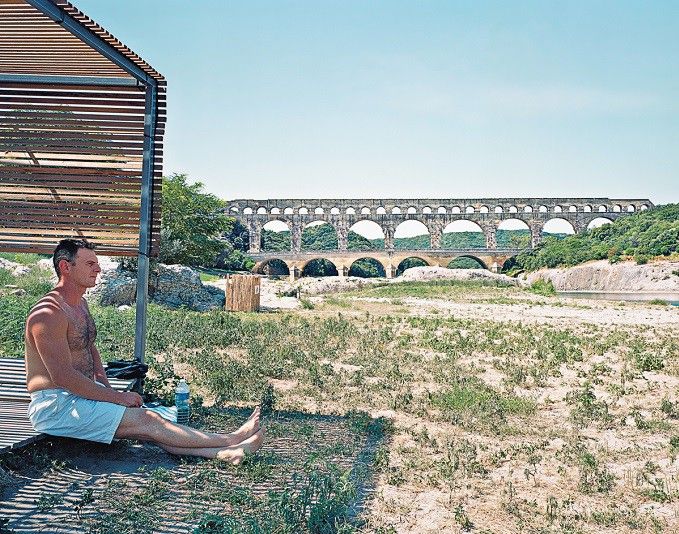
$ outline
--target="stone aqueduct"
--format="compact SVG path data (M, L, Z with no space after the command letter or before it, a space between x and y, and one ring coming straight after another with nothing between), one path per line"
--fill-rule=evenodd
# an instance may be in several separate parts
M352 263L361 258L373 258L382 264L388 277L393 277L400 262L409 257L420 258L430 265L446 266L455 258L472 257L493 271L499 271L507 259L517 254L521 249L502 249L497 247L496 234L499 224L510 219L523 221L531 232L531 247L539 245L544 225L550 220L559 219L569 222L574 232L584 232L595 218L604 218L612 221L628 214L653 207L653 203L646 199L570 198L480 198L476 199L271 199L265 200L241 199L228 201L225 212L240 220L249 230L249 253L257 263L253 270L258 273L266 263L274 259L285 261L293 279L301 274L307 262L322 258L333 262L341 276L346 275ZM460 220L470 221L479 226L485 237L486 249L446 249L441 247L441 239L446 226ZM348 250L348 232L353 225L364 220L375 222L384 232L385 250L359 251ZM334 227L338 240L338 250L301 251L302 233L306 226L317 221L328 223ZM394 235L401 222L417 220L428 229L431 244L430 248L417 250L399 250L394 248ZM291 250L287 252L264 252L260 247L263 226L272 221L283 221L291 231Z

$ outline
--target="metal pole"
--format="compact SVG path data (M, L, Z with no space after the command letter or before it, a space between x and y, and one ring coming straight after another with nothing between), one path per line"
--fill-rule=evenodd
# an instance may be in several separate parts
M145 97L145 116L144 139L140 223L136 301L135 355L135 359L140 362L144 361L146 341L146 317L148 297L149 263L152 211L152 192L154 168L154 148L157 111L157 90L155 86L147 86Z

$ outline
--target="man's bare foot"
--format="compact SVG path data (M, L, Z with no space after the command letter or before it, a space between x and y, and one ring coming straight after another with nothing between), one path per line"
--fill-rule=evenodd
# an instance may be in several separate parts
M247 452L248 453L253 453L260 449L263 443L264 433L264 428L257 430L257 432L237 445L220 449L217 453L217 458L228 462L234 465L239 465L243 460Z
M260 407L258 406L253 411L244 424L231 434L237 439L236 444L237 444L255 434L260 429Z

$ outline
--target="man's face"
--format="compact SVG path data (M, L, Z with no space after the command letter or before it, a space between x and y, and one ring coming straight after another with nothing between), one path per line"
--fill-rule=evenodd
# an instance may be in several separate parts
M78 251L73 263L65 262L64 268L61 273L74 283L83 287L94 287L96 283L96 279L101 270L95 253L93 250L81 248Z

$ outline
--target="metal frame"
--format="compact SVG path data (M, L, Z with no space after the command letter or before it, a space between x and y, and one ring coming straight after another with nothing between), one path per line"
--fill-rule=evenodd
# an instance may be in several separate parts
M75 36L135 78L138 82L146 88L144 140L142 172L142 186L138 259L135 338L135 359L143 363L146 343L146 320L148 295L150 239L151 235L150 228L152 209L151 193L154 169L154 141L157 118L157 102L158 88L157 81L120 52L87 29L49 0L24 0L29 4L49 17ZM26 76L20 75L13 78L17 81L25 81L41 78L41 82L54 83L86 83L94 85L110 85L113 79L117 84L120 78ZM127 80L125 84L135 85L135 81Z
M52 84L69 84L78 85L83 84L97 86L138 86L143 84L137 80L133 80L129 78L117 77L98 77L76 76L60 76L38 75L14 74L0 74L0 82L21 83Z
M151 191L153 178L154 146L155 131L156 127L157 101L156 86L147 87L146 95L145 110L144 145L143 152L140 230L137 276L136 310L135 347L135 359L143 363L146 343L146 319L148 299L149 264L150 242L150 228L152 213Z

